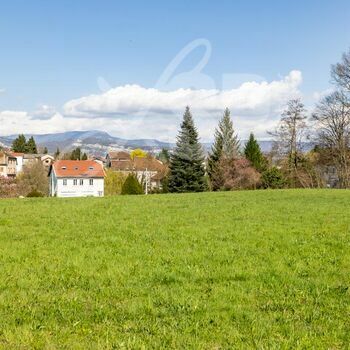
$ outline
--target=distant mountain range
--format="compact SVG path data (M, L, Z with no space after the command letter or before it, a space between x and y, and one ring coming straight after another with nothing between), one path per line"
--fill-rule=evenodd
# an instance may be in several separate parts
M104 155L110 150L129 150L137 148L141 148L145 150L155 152L159 151L163 148L172 149L175 144L164 142L154 139L136 139L130 140L112 136L106 132L93 130L91 131L71 131L60 133L33 135L39 148L40 147L47 147L50 153L54 153L58 147L61 152L67 152L76 147L81 147L83 151L96 155ZM0 136L0 145L7 147L11 146L12 142L18 135L10 135L8 136ZM272 149L272 141L259 141L260 146L265 153ZM204 143L203 145L206 150L210 150L211 143ZM24 135L28 138L32 135ZM242 141L242 145L246 142Z

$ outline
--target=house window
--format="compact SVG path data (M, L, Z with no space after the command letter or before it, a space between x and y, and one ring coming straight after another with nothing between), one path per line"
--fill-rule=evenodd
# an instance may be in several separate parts
M80 184L82 187L83 183L83 179L80 179Z
M92 186L93 184L93 179L89 179L89 185Z
M73 179L73 185L75 185L76 187L77 183L77 179Z
M63 179L63 185L66 186L67 184L67 179Z

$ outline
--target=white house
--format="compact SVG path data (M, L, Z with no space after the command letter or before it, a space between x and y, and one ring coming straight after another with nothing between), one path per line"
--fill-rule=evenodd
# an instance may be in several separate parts
M99 162L92 160L58 160L52 164L49 171L50 183L50 195L60 197L73 197L96 196L100 197L104 195L104 181L105 173L103 167Z
M21 172L23 168L24 153L14 152L12 152L11 155L16 158L16 172L17 174Z

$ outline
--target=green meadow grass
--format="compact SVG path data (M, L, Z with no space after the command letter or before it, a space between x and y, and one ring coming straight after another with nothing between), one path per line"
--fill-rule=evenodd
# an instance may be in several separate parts
M57 198L0 200L0 349L143 349L166 348L189 349L291 349L349 349L350 343L350 191L332 190L278 190L260 191L172 195L128 196L101 198L61 199Z

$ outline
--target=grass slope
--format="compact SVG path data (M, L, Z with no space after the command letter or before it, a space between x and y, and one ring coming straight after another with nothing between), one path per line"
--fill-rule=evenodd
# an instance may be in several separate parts
M292 190L170 195L77 199L29 199L0 201L0 348L50 348L98 349L121 348L199 348L209 349L248 348L272 349L289 348L349 348L350 330L350 231L350 192L326 190Z

